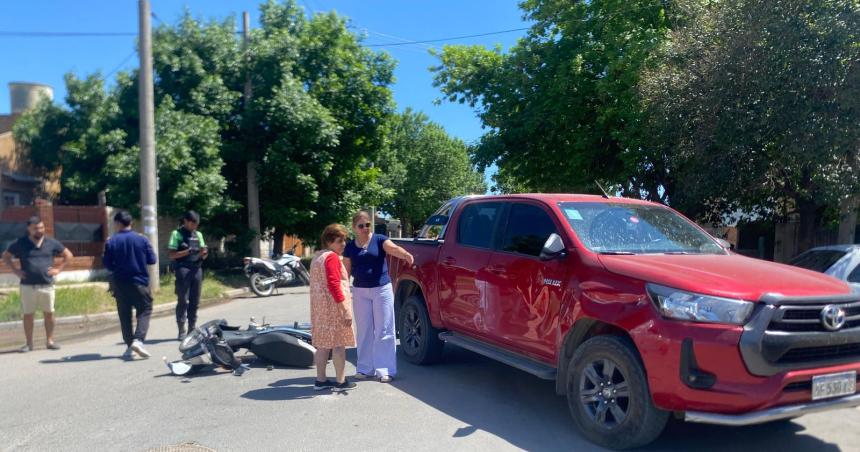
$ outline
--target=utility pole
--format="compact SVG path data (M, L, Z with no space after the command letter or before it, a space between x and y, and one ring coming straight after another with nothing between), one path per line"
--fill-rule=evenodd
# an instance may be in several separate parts
M255 234L252 239L251 246L251 257L260 257L260 241L261 233L259 195L257 183L257 165L255 152L250 152L245 155L250 155L251 159L247 162L246 169L247 178L248 222L248 226ZM246 10L243 14L243 35L246 63L246 68L249 58L250 36L249 14ZM247 73L244 88L244 104L246 113L250 112L250 106L252 94L252 87L250 73Z
M155 139L154 134L154 103L152 61L151 20L151 9L149 0L139 0L139 46L140 66L139 71L140 163L141 214L143 222L144 235L149 239L153 250L159 250L158 241L157 212ZM149 267L149 286L154 294L159 288L159 268L157 264Z

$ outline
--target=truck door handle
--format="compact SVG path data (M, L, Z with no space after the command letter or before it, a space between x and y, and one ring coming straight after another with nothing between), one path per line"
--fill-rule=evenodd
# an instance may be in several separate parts
M456 263L456 259L452 257L449 256L442 259L442 264L448 266L452 266Z
M500 266L488 266L487 271L495 275L500 275L504 273L504 267Z

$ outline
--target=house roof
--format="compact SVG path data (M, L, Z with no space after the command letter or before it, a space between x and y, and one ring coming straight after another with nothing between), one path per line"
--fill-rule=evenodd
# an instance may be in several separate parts
M17 182L28 183L41 183L43 178L26 175L9 171L2 171L2 176L7 177Z
M14 114L10 115L0 115L0 134L6 133L11 131L15 123L20 116L19 114Z

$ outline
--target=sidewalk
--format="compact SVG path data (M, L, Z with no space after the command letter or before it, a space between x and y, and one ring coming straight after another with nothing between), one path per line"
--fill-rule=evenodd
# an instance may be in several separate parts
M62 345L63 342L113 330L119 330L118 314L114 311L95 314L74 316L57 318L54 332L55 340ZM0 322L0 353L14 350L24 344L23 327L22 321ZM223 297L201 300L201 307L230 301L250 292L247 288L240 288L225 292ZM35 321L34 334L34 344L36 348L45 348L45 342L44 321L40 319ZM177 302L154 305L152 317L158 317L173 314ZM89 283L97 285L101 283Z

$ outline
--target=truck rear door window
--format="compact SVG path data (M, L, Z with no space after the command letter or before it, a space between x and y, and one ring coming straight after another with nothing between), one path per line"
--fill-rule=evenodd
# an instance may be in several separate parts
M502 207L502 203L476 203L465 206L459 216L458 231L458 242L463 245L490 249L492 245L494 227Z
M548 214L540 207L528 204L514 204L511 208L507 226L502 246L503 251L535 256L539 256L547 240L552 233L557 233L556 226Z

